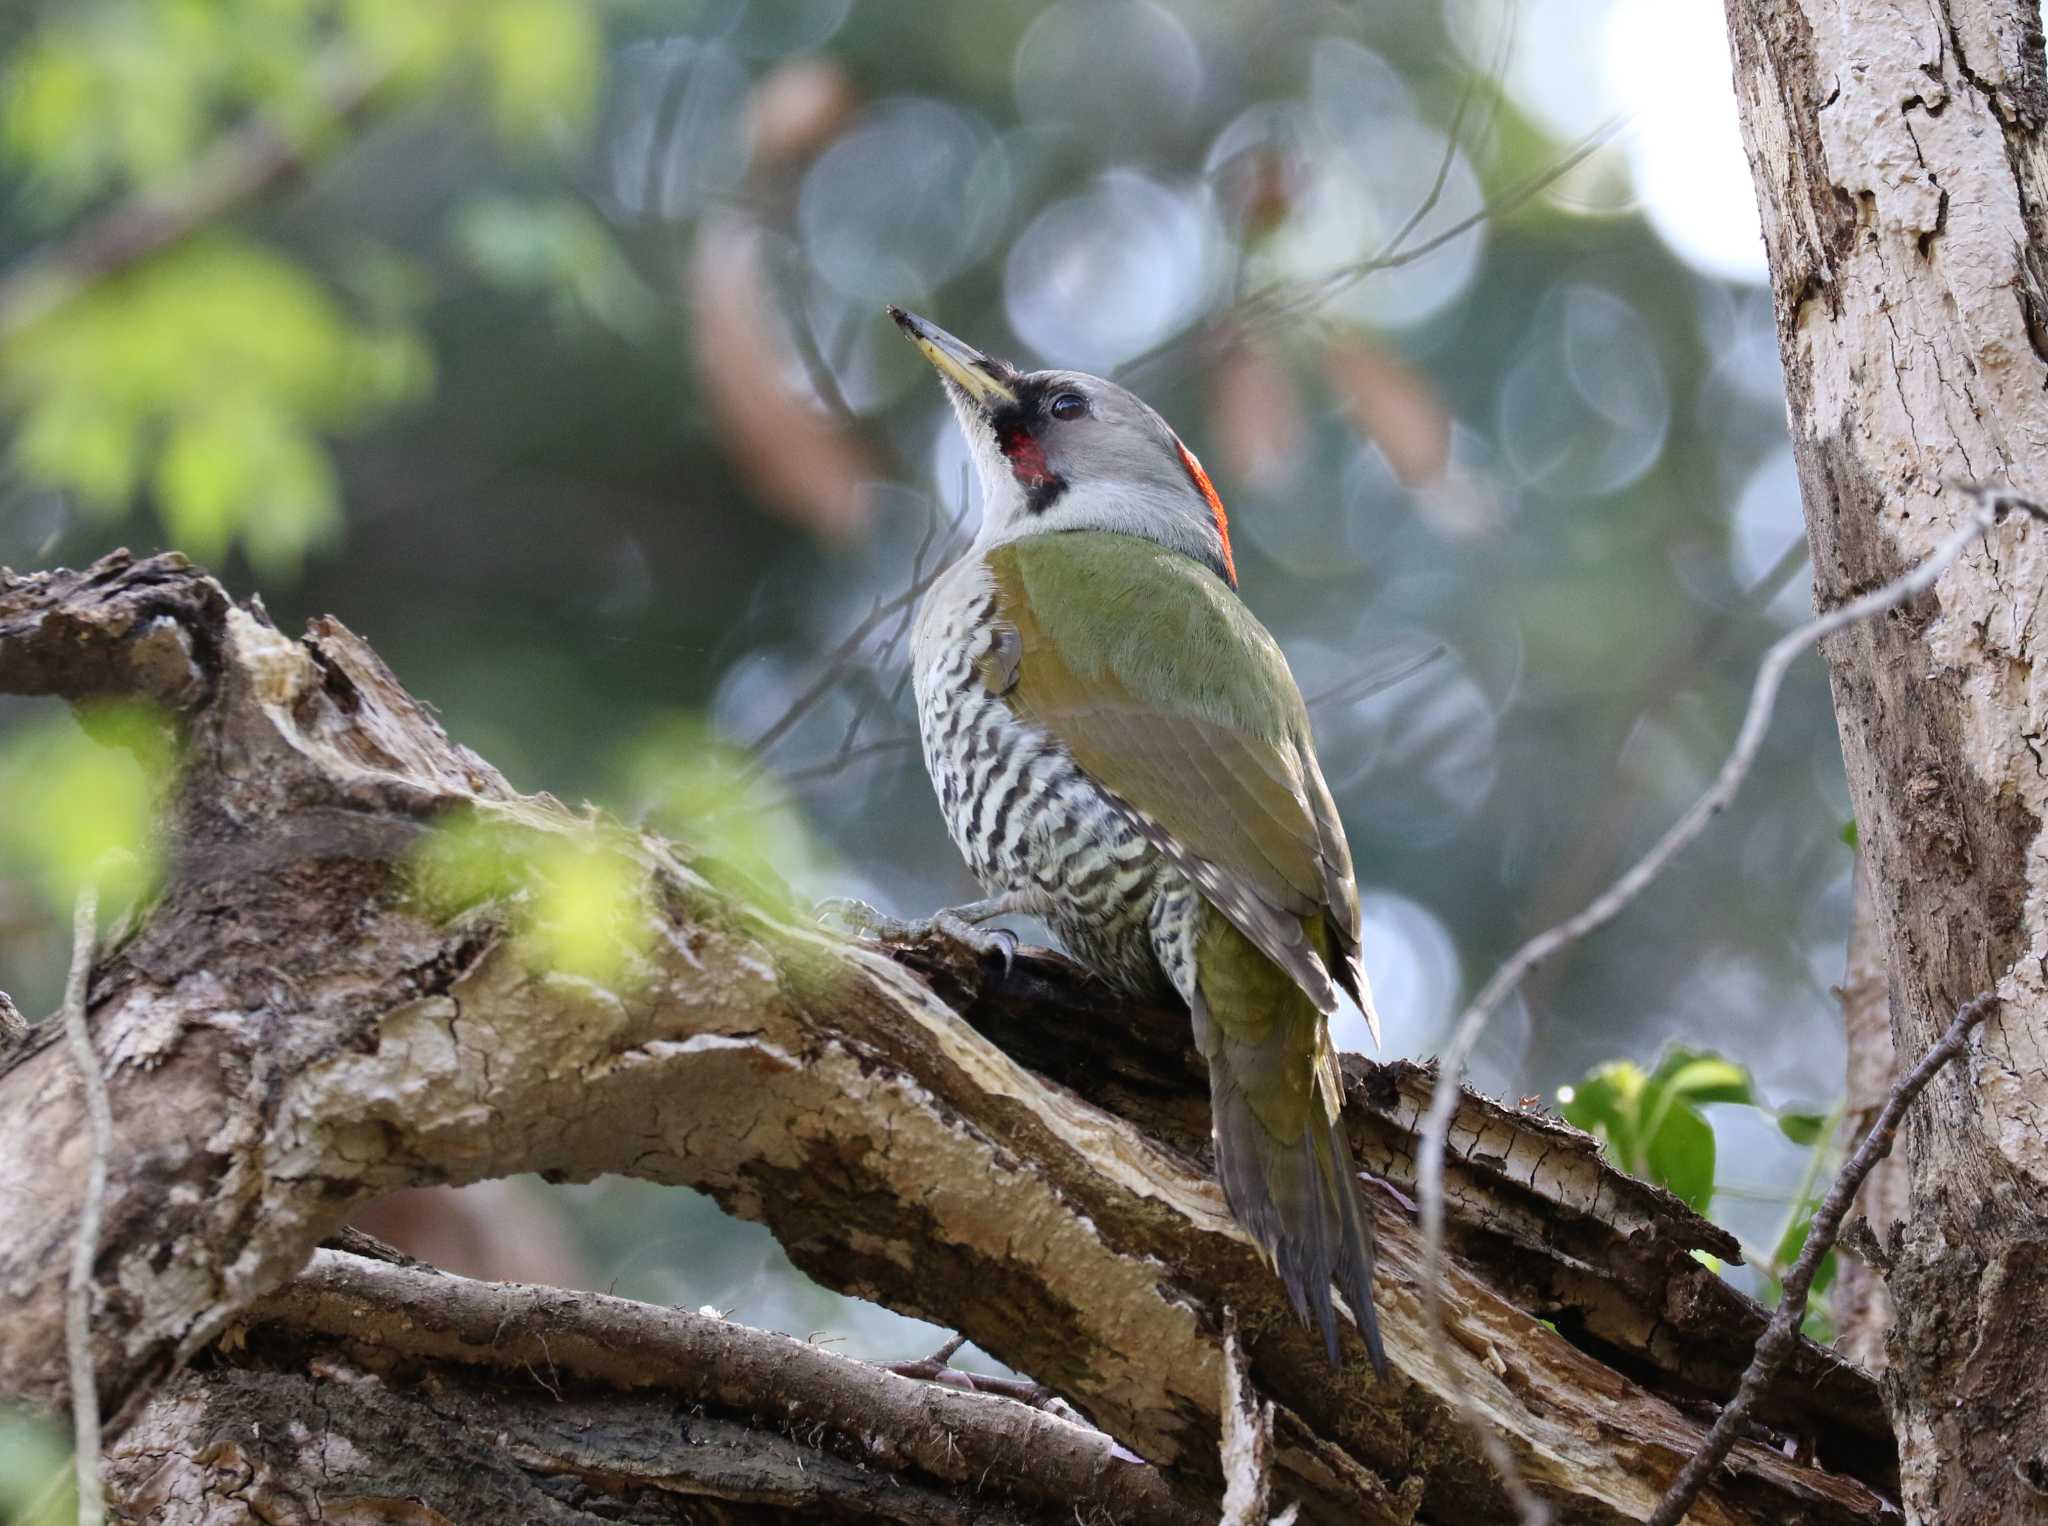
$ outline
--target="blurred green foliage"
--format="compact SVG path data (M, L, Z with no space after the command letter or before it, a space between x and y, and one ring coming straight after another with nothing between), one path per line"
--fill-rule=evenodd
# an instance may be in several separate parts
M360 328L332 293L298 263L244 240L211 236L179 248L65 305L0 351L0 396L18 416L12 453L20 470L72 494L88 512L119 516L146 479L170 537L197 559L218 559L238 537L267 576L290 576L307 548L333 539L341 522L338 484L318 432L354 426L423 391L432 370L419 338L403 326Z
M696 866L708 873L730 875L745 884L750 893L789 913L799 909L785 881L817 873L820 853L783 787L754 761L720 739L701 719L672 715L656 723L625 750L619 766L619 794L645 825L687 845Z
M108 901L125 902L145 893L156 882L161 857L156 813L173 781L175 758L172 733L164 717L145 706L126 702L97 704L81 712L80 723L56 715L6 738L0 757L0 867L36 886L49 906L66 917L80 890L92 883Z
M412 889L432 916L446 920L482 905L503 906L511 910L522 955L535 968L579 976L607 985L630 980L651 939L652 921L645 900L645 874L610 831L596 824L577 832L533 830L479 807L435 828L416 852L412 864Z
M341 489L324 437L363 426L428 391L434 367L420 332L393 312L359 312L304 258L199 222L194 239L114 279L89 284L0 346L0 404L16 416L12 462L28 480L69 491L87 512L117 517L146 489L171 539L196 558L216 561L238 542L264 577L290 578L307 552L337 539ZM175 223L209 188L175 176L248 111L302 157L322 153L359 97L409 98L473 88L484 94L497 135L509 146L540 149L586 120L600 76L596 17L578 0L489 0L425 5L399 0L114 0L49 13L12 54L0 79L0 148L47 216L68 214L102 194L137 186L156 217ZM514 221L502 202L481 243L519 278L562 273L596 311L612 312L623 300L614 267L593 256L591 231L560 209L530 217L545 248L520 262L503 253ZM383 256L374 246L350 251L359 267ZM478 247L478 218L470 217L465 238Z
M485 194L471 200L460 212L454 231L455 243L473 270L509 290L535 295L547 301L559 322L595 321L629 336L652 322L656 300L620 254L615 238L593 211L567 198L537 200Z
M623 827L597 818L576 832L533 830L508 813L480 805L434 828L412 860L412 890L433 916L445 920L484 906L511 910L524 955L534 966L612 983L630 979L652 939L657 911L647 903L646 873L632 855ZM695 871L736 884L755 901L793 916L804 915L781 876L812 861L813 849L783 794L737 751L719 742L701 722L671 716L622 753L620 797L635 803L638 820L683 844Z
M66 1526L77 1519L75 1488L70 1472L70 1447L54 1418L10 1407L0 1407L0 1518L13 1526Z

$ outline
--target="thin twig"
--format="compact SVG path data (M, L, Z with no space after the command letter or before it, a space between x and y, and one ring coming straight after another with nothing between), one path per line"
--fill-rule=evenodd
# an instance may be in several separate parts
M908 632L918 601L947 567L970 501L963 488L961 504L947 523L943 537L936 536L930 526L914 556L909 585L892 599L877 602L862 621L827 655L814 679L745 750L756 764L853 669L864 644L895 615L899 624L883 644L883 651L893 651ZM939 552L928 568L925 560L936 542ZM842 747L851 752L851 742L842 742ZM858 724L848 730L857 734Z
M1911 1071L1896 1084L1864 1140L1836 1178L1813 1218L1800 1256L1784 1280L1781 1300L1760 1340L1733 1397L1650 1518L1646 1526L1677 1526L1698 1496L1706 1481L1729 1455L1748 1414L1793 1349L1802 1326L1812 1283L1823 1258L1836 1242L1842 1220L1868 1175L1890 1151L1902 1116L1938 1072L1965 1049L1970 1033L2001 1004L1995 993L1983 993L1964 1004L1944 1034Z
M1310 278L1277 280L1237 300L1193 328L1163 342L1119 367L1119 374L1131 379L1143 377L1185 347L1203 349L1238 343L1253 324L1294 316L1322 305L1374 273L1415 263L1480 225L1512 213L1591 157L1629 124L1626 116L1609 119L1581 139L1560 161L1412 247L1386 249Z
M67 1295L66 1350L72 1395L79 1526L99 1526L105 1517L97 1378L91 1340L94 1266L100 1237L108 1161L112 1146L112 1118L107 1088L92 1041L87 1015L89 979L95 953L98 891L90 882L79 893L75 907L72 958L64 992L63 1019L68 1044L79 1072L90 1128L91 1146L74 1243Z
M1386 241L1376 257L1382 257L1398 249L1439 204L1458 154L1462 127L1476 95L1482 76L1476 71L1468 71L1446 137L1444 149L1428 191L1394 235ZM1497 43L1495 60L1487 75L1489 83L1497 85L1499 76L1505 69L1505 54ZM1505 7L1500 33L1502 44L1512 35L1515 7Z
M1305 699L1305 707L1312 711L1321 707L1359 702L1392 688L1446 656L1449 648L1438 642L1418 655L1389 670L1356 674L1339 680Z
M874 434L851 406L839 384L834 366L824 352L797 278L785 269L783 285L790 337L816 396L842 429L867 437Z
M840 680L854 664L854 660L864 644L889 617L915 601L922 590L914 587L885 602L879 601L872 606L868 614L828 655L813 680L769 726L764 729L745 750L757 760L785 736Z
M1441 1061L1431 1102L1423 1120L1418 1169L1424 1236L1422 1283L1426 1327L1463 1416L1493 1456L1498 1445L1458 1388L1457 1367L1444 1326L1441 1290L1445 1238L1444 1161L1448 1129L1467 1061L1493 1014L1530 971L1566 946L1609 922L1641 894L1732 800L1755 760L1786 670L1812 644L1838 630L1885 611L1928 589L1955 558L2002 520L2008 509L2019 508L2037 518L2048 518L2038 505L1999 489L1952 484L1978 501L1968 518L1910 571L1780 637L1762 658L1736 743L1711 786L1647 853L1579 913L1527 940L1489 979L1464 1012ZM1543 1519L1524 1510L1524 1522Z
M1626 128L1630 118L1618 114L1592 129L1561 160L1416 245L1386 249L1371 256L1300 282L1279 281L1249 295L1242 304L1255 316L1282 317L1328 302L1371 274L1408 265L1447 245L1479 225L1515 211L1584 162Z
M873 756L915 749L920 745L918 736L905 734L876 739L835 753L831 758L790 771L780 776L782 785L792 788L807 788L836 777L852 764Z
M1603 769L1604 783L1594 796L1601 804L1575 834L1575 848L1539 885L1528 903L1529 920L1546 923L1612 874L1612 864L1626 848L1626 827L1644 792L1623 776L1628 740L1642 723L1661 714L1677 696L1691 692L1695 678L1736 632L1754 628L1747 617L1761 614L1809 561L1807 542L1802 532L1761 576L1742 590L1716 621L1700 624L1692 638L1678 645L1638 683L1627 712L1634 718ZM1556 990L1570 964L1568 956L1545 968L1533 991Z

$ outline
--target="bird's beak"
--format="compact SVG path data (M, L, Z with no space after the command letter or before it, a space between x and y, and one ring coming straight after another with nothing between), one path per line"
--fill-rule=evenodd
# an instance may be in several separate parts
M891 317L944 379L987 413L1018 402L1012 382L1015 374L1008 365L983 353L925 319L892 305L887 309Z

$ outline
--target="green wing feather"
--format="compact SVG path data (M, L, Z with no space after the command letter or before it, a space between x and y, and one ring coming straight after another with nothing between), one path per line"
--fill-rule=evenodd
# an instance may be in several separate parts
M987 559L997 587L998 618L1017 633L1006 653L1003 693L1014 708L1058 736L1093 779L1135 812L1140 826L1189 871L1205 894L1252 942L1294 976L1324 1013L1336 1010L1335 986L1351 991L1378 1040L1377 1019L1359 958L1359 910L1351 857L1317 761L1305 706L1279 646L1230 589L1202 565L1140 538L1101 532L1037 536L996 549Z

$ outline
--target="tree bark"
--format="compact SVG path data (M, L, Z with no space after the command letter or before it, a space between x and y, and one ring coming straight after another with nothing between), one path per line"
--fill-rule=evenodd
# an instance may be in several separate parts
M241 1521L255 1499L271 1521L407 1518L406 1501L464 1502L458 1518L493 1522L710 1519L755 1521L843 1516L915 1523L1070 1523L1076 1499L1134 1526L1199 1526L1209 1518L1161 1475L1091 1428L1010 1398L919 1381L787 1336L607 1296L481 1282L323 1248L305 1272L233 1325L213 1355L151 1396L110 1455L113 1478L129 1512L168 1522Z
M2034 663L2044 572L2041 527L2010 522L1962 558L1918 604L1836 635L1826 647L1848 773L1886 955L1891 1031L1902 1064L1920 1056L1967 998L1990 990L2004 999L1970 1066L1946 1070L1906 1123L1911 1202L1888 1283L1895 1316L1885 1389L1899 1441L1904 1507L1918 1521L2006 1523L2048 1519L2048 1367L2038 1356L2048 1317L2048 1141L2038 1123L2048 1099L2043 1030L2048 872L2037 830L2048 802L2043 680ZM1769 254L1792 424L1819 602L1828 608L1915 561L1967 507L1953 480L2012 485L2038 500L2048 428L2048 199L2041 131L2048 108L2039 6L2027 0L1727 0L1737 93Z
M1212 1516L1222 1499L1223 1325L1233 1311L1250 1372L1243 1404L1273 1405L1273 1499L1313 1521L1489 1523L1514 1516L1447 1396L1453 1375L1566 1521L1640 1520L1697 1445L1712 1403L1732 1393L1763 1316L1690 1253L1737 1254L1728 1237L1667 1194L1609 1169L1588 1137L1552 1118L1465 1095L1450 1135L1452 1375L1422 1337L1418 1233L1405 1202L1431 1070L1346 1057L1347 1123L1360 1164L1391 1187L1372 1195L1382 1248L1380 1311L1396 1375L1375 1384L1358 1353L1334 1371L1226 1210L1207 1163L1207 1085L1182 1012L1136 1010L1054 956L1027 951L1003 974L945 942L888 950L835 938L674 845L514 792L486 762L452 743L361 642L330 618L294 641L177 558L122 555L83 571L0 578L0 692L154 698L184 739L165 888L92 972L90 1014L116 1117L92 1335L125 1500L222 1499L221 1521L259 1498L275 1518L506 1520L504 1501L547 1494L551 1519L769 1519L777 1509L908 1520L964 1499L924 1432L881 1406L863 1439L818 1371L798 1384L824 1422L808 1452L785 1449L788 1394L707 1388L663 1343L619 1341L607 1331L662 1329L663 1314L507 1289L503 1330L479 1343L449 1310L341 1318L314 1248L365 1203L397 1188L533 1170L581 1180L609 1171L699 1187L772 1228L800 1265L824 1282L953 1327L1057 1393L1139 1459L1146 1499ZM46 1028L0 1063L1 1391L61 1400L65 1270L87 1145L77 1074ZM1891 1521L1895 1453L1875 1387L1860 1369L1804 1344L1693 1518L1703 1523ZM629 868L639 887L621 976L603 981L537 966L520 936L517 893L447 918L428 911L413 855L438 822L477 821L542 861L550 844L595 842ZM680 1404L704 1405L746 1468L657 1453ZM863 1481L886 1453L900 1488L898 1515ZM1040 1506L1019 1481L984 1502L1028 1519ZM820 1491L793 1505L777 1493L809 1456ZM1099 1492L1071 1508L1138 1520Z

